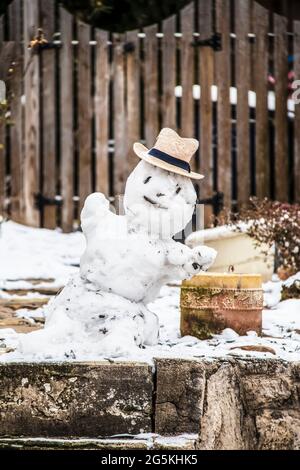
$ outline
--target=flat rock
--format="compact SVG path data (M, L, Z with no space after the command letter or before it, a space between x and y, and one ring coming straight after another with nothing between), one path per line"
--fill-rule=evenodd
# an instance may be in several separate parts
M172 359L156 359L156 382L157 386L156 393L155 416L155 432L162 434L198 433L199 429L200 419L202 413L205 390L205 377L206 365L203 361Z
M130 438L126 439L66 439L44 438L28 439L16 438L0 438L0 449L27 450L107 450L105 449L114 450L146 450L149 448L147 440Z
M155 432L163 434L177 434L181 432L198 433L196 448L203 450L216 450L291 449L300 449L300 363L289 363L274 359L243 359L230 359L202 360L156 359L156 393L155 416Z
M0 436L37 436L58 437L75 436L98 437L126 433L135 434L151 431L152 401L152 389L153 385L151 368L147 364L129 362L117 363L100 362L96 363L13 363L0 365Z

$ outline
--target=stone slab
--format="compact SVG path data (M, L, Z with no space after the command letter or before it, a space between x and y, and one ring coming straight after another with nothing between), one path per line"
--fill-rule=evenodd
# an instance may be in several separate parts
M60 448L101 448L198 449L205 450L300 449L300 363L291 363L276 359L239 358L209 359L197 358L191 360L159 358L155 360L154 372L148 364L128 362L111 363L107 361L94 363L9 363L0 365L0 448ZM147 437L141 437L140 433L146 433Z
M156 359L156 368L155 432L162 434L176 434L186 432L190 433L197 432L199 437L195 448L203 450L300 449L300 363L291 363L274 359L256 359L228 358L210 360Z
M205 391L205 375L206 365L204 361L172 359L156 359L156 391L155 414L155 432L164 435L174 435L184 433L198 433L203 406L203 402Z
M9 363L0 365L0 436L28 436L67 437L74 436L99 437L125 433L136 434L143 432L151 432L152 426L152 402L153 384L151 367L147 364L126 362L120 363L97 362L96 363Z
M194 450L197 442L197 435L171 436L166 436L162 437L153 434L145 436L145 438L137 438L134 436L129 436L126 438L94 439L90 438L75 438L71 439L63 438L0 438L0 449L21 450Z
M29 438L25 439L17 438L7 438L9 439L0 438L0 449L21 450L148 450L148 442L145 440L131 438L127 439L66 439L44 438L35 438L37 439Z

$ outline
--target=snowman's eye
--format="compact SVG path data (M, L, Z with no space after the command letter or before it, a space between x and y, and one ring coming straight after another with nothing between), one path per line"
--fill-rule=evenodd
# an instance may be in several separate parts
M151 178L151 176L150 176L146 178L144 182L144 184L148 183Z
M181 190L183 188L179 187L176 189L176 194L178 194Z

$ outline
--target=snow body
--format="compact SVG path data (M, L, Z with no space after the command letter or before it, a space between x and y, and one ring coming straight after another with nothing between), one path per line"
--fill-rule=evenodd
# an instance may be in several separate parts
M196 194L192 183L189 178L165 171L142 160L128 178L125 190L124 203L125 215L117 215L110 210L108 201L102 193L93 193L86 199L81 215L82 229L86 239L86 249L81 258L80 267L80 276L74 277L57 297L49 304L46 324L44 330L24 336L21 342L21 350L32 352L32 348L41 348L66 347L66 353L72 343L72 350L76 357L76 343L80 343L81 347L92 348L96 354L114 357L127 354L131 348L157 344L159 334L158 317L147 308L147 304L154 300L161 287L169 281L188 278L202 270L206 270L214 261L216 254L215 250L207 247L197 247L193 249L171 239L174 235L184 229L192 216L196 200ZM34 335L37 340L34 347Z

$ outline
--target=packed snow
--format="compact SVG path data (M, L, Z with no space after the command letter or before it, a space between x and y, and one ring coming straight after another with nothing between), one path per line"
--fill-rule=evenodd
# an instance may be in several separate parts
M78 306L79 315L75 320L70 318L65 311L53 308L59 297L53 298L48 306L35 310L19 310L16 316L23 316L34 322L34 318L49 317L49 334L54 331L53 342L49 341L46 354L43 343L32 341L39 332L20 334L9 328L0 329L0 352L3 347L18 350L0 355L0 362L27 361L81 361L106 359L111 360L131 360L152 363L154 357L195 358L218 358L227 356L280 358L289 361L300 360L300 300L293 299L280 302L282 282L275 278L264 286L266 305L271 306L263 311L263 337L258 337L254 331L244 336L240 336L232 330L228 329L208 340L202 341L190 336L180 337L179 325L180 321L179 299L180 295L180 282L164 286L160 290L158 297L147 305L147 309L159 318L159 344L139 347L126 339L127 354L115 350L113 359L109 353L109 347L106 355L93 338L93 332L83 327L80 316L84 317L86 312L86 298L91 297L90 307L94 306L95 291L82 290L82 280L79 275L79 261L85 249L84 237L82 233L63 234L59 231L28 228L9 221L1 224L0 251L0 289L30 288L34 279L40 280L43 286L43 279L53 279L52 285L60 286L77 282L77 293L72 299ZM284 283L288 285L300 278L299 273ZM4 290L0 290L0 298L13 297ZM67 303L68 287L63 294L63 304ZM254 351L239 349L244 346L257 347ZM114 308L112 293L109 297L110 308ZM70 322L73 322L71 330L75 334L68 337ZM102 302L109 302L104 293Z
M245 336L240 336L231 329L225 329L220 335L216 335L211 339L202 341L190 336L180 337L179 325L180 321L180 311L179 306L180 290L179 286L163 286L156 300L148 306L159 318L160 328L160 336L159 343L155 346L148 346L142 349L134 347L125 355L108 360L131 360L152 363L154 357L193 358L221 358L226 356L245 357L260 357L279 358L289 361L300 360L300 300L293 299L280 302L276 308L263 310L263 337L258 337L256 333L251 331ZM6 362L21 361L64 361L82 361L107 359L106 355L100 355L85 344L85 338L83 332L78 331L82 338L82 343L70 344L67 352L54 345L52 350L47 357L38 350L26 355L16 351L0 356L0 361ZM36 332L25 335L17 334L13 329L1 329L0 334L0 339L7 347L16 348L21 337L29 339ZM262 346L266 348L270 348L275 352L246 351L238 348L242 346ZM34 316L42 316L43 309L32 312ZM73 351L77 349L77 354Z
M10 221L0 224L0 288L15 289L25 289L31 286L31 280L36 279L53 279L53 285L60 286L64 286L71 275L77 273L79 264L80 256L86 246L82 232L76 232L69 234L64 234L57 230L37 229L24 226Z
M81 225L86 241L86 247L80 259L80 273L72 277L65 287L46 308L46 320L44 329L30 333L19 338L18 350L24 358L33 355L47 358L57 354L64 357L77 357L86 355L116 357L132 354L135 349L157 345L159 338L159 321L157 315L146 306L153 301L163 285L170 281L189 278L210 266L215 258L216 252L213 248L203 247L190 248L172 239L175 234L184 229L192 216L196 199L196 193L190 178L169 172L142 160L131 173L126 184L124 199L125 215L117 215L110 210L109 202L102 193L94 193L88 196L81 213ZM170 129L163 129L159 135L166 134L166 138L175 132Z

